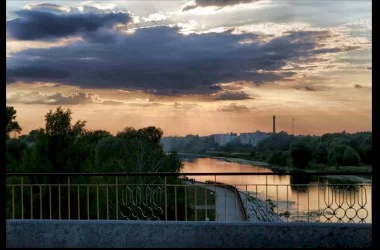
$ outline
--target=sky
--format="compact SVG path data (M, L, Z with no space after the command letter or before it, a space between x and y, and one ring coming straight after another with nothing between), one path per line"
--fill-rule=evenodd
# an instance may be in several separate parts
M92 130L103 129L115 134L127 127L141 128L152 125L161 128L166 136L194 134L203 135L233 132L272 131L272 116L276 115L276 131L292 132L292 121L294 117L294 133L316 135L338 132L372 131L372 2L367 0L328 1L270 0L112 1L18 1L6 1L6 104L17 109L17 120L22 128L22 134L44 126L44 115L60 106L71 109L73 120L87 120L86 128Z

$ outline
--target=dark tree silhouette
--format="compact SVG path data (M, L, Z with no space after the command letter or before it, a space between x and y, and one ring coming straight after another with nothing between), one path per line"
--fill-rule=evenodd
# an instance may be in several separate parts
M298 168L305 168L309 165L308 164L312 159L312 153L305 143L298 142L291 145L291 147L290 152L291 150L291 156L293 161L293 165Z
M6 137L9 138L9 133L13 132L14 131L18 133L20 133L22 130L20 126L16 120L16 113L17 111L13 108L15 107L8 107L7 105L6 110Z

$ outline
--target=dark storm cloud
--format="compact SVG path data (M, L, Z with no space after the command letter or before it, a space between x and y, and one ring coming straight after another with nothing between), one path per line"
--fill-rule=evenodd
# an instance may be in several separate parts
M355 83L354 88L363 88L361 85L357 84L356 85Z
M370 71L372 70L372 67L367 67L366 69Z
M84 35L91 36L92 33L96 34L97 31L102 28L110 28L116 23L125 24L132 20L128 13L79 13L57 14L50 11L44 11L39 10L23 10L14 12L18 15L18 18L8 21L6 25L8 35L13 38L20 40L53 40L70 36L79 35Z
M61 80L64 78L68 77L71 73L67 70L61 69L58 67L49 67L48 63L43 66L35 66L32 60L31 62L30 62L26 61L24 62L29 65L25 66L19 66L21 67L7 69L7 79L12 79L17 76L18 77L27 79L30 78L37 80L39 79L42 81L49 81L49 79L56 80Z
M216 100L240 100L251 99L255 99L253 98L252 98L247 94L243 91L224 91L226 92L219 93L216 98Z
M222 106L220 108L216 109L221 112L249 112L249 109L244 105L238 105L235 103L231 103L230 105Z
M287 80L297 73L280 69L289 63L312 62L318 60L317 55L321 54L334 53L329 51L316 50L317 44L330 35L327 31L306 31L291 32L266 42L262 42L259 35L250 33L234 34L229 31L218 33L194 34L182 35L176 27L159 26L138 29L132 34L128 34L112 31L103 22L103 27L88 37L89 26L83 20L81 28L75 23L74 28L85 40L58 47L39 49L29 49L12 54L7 60L7 84L17 81L32 82L54 82L88 88L102 88L138 90L157 95L207 94L220 92L222 88L216 83L239 81L246 81L262 84L282 80ZM32 26L16 25L19 33L27 37L31 34L28 30ZM38 31L42 39L48 37L47 27ZM99 21L105 14L99 14L93 21L97 26ZM246 39L257 41L249 44L243 44L239 42ZM55 21L58 15L50 15ZM111 23L117 19L110 18ZM74 32L66 30L66 34ZM244 97L241 93L238 98ZM51 23L46 25L51 28Z
M244 3L248 3L257 2L261 0L195 0L194 4L188 5L183 8L182 11L187 11L195 8L202 7L206 7L213 6L223 8L227 6L231 6Z

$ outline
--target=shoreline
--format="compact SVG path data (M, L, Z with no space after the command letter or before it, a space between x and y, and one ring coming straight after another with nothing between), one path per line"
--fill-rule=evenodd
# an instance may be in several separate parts
M292 167L279 166L271 164L261 161L255 161L239 158L227 157L219 156L205 155L186 153L177 153L177 155L181 155L186 156L186 155L200 158L206 158L219 159L228 162L234 162L251 165L267 168L273 170L278 170L279 172L284 171L288 171L295 170L301 172L308 173L312 173L320 171L321 170L311 169L306 170L304 169L299 169ZM346 180L348 181L360 183L360 182L365 183L372 183L372 179L354 175L344 175L340 176L323 176L327 179L334 180ZM332 171L330 170L329 170L325 172Z

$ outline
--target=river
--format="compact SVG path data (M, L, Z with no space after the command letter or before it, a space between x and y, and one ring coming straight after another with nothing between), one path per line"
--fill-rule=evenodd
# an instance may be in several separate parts
M322 177L305 180L304 178L298 178L294 176L280 175L262 176L244 176L188 176L202 182L209 180L230 184L235 186L240 190L260 199L265 200L270 199L275 206L274 211L279 214L287 211L291 214L284 220L293 221L320 221L343 222L361 222L372 223L372 184L364 182L346 185L345 181L340 180L338 184L332 179L327 179ZM181 159L184 164L183 173L222 173L230 172L253 173L274 173L274 170L268 167L251 165L250 163L237 160L229 160L210 158L202 158L185 156L181 156Z

